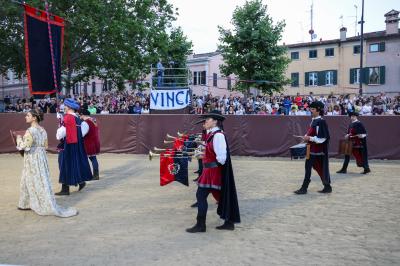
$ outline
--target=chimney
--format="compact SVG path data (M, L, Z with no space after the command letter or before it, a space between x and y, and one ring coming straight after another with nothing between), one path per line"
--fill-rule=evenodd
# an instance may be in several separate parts
M340 41L346 41L346 37L347 29L346 27L342 27L340 30Z
M392 9L392 10L385 14L386 31L386 35L395 34L399 33L399 11Z

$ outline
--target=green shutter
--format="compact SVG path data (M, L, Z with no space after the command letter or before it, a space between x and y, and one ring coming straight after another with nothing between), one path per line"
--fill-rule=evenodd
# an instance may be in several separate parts
M366 67L360 70L360 82L364 83L365 84L369 84L369 69L370 68Z
M354 79L355 71L357 71L353 68L351 68L350 71L350 84L354 84Z
M321 71L319 72L318 73L318 86L322 86L327 84L325 82L325 78L326 72L325 71Z
M380 84L385 84L385 66L380 66Z
M297 73L292 73L291 76L291 86L294 87L298 87L299 85L299 73L295 72Z
M337 70L333 70L333 85L337 85Z
M385 50L385 42L381 42L380 44L379 42L379 50L380 52L384 52Z
M305 72L305 86L309 86L309 72Z

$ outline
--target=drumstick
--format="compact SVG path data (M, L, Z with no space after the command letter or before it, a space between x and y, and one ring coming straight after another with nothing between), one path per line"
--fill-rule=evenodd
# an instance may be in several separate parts
M302 138L303 140L304 136L294 135L293 135L293 137L300 138Z

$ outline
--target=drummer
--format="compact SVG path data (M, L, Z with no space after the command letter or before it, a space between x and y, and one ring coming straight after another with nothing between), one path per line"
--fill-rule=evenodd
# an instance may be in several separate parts
M368 162L367 137L367 132L364 126L358 119L359 114L356 112L350 112L349 115L351 122L348 129L347 135L345 135L345 139L350 139L352 143L352 153L356 160L357 167L363 167L364 171L360 174L366 174L371 172ZM345 155L344 163L341 169L336 173L343 174L347 173L347 169L350 159L350 155Z
M303 138L303 141L308 142L310 153L305 163L305 175L303 183L299 190L294 191L295 194L306 194L307 192L308 186L311 181L311 172L313 167L316 170L322 181L324 188L318 192L323 193L332 193L332 188L330 184L329 161L329 155L328 150L330 137L327 122L321 117L324 113L324 103L317 101L310 104L310 108L312 116L312 121L306 134Z

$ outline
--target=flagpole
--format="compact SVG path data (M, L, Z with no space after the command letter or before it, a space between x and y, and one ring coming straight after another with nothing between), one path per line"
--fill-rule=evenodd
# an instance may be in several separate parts
M52 72L53 76L54 87L56 91L56 100L57 110L59 106L59 100L58 93L59 93L57 80L55 66L54 52L53 41L51 31L50 18L49 9L49 5L47 0L44 0L45 6L46 17L47 21L48 29L49 40L51 57L52 68Z

